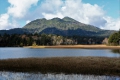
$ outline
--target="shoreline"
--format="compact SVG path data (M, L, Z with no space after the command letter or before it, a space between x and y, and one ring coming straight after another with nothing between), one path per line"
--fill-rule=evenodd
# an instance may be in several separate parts
M63 49L67 48L70 49L68 48L72 49L70 48L77 49L120 49L120 46L114 46L100 45L57 45L55 46L24 46L24 48L59 48Z
M100 75L116 76L120 76L120 58L116 58L100 57L53 57L51 58L24 58L14 59L10 59L0 60L0 71L6 71L23 72L33 72L50 73L58 73L73 74L77 74Z

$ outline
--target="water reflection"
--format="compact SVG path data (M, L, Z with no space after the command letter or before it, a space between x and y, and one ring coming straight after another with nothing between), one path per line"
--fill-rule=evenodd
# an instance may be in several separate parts
M73 74L69 75L61 74L48 74L34 73L20 73L6 72L0 72L0 80L120 80L120 77L106 76L101 76L87 75L81 75Z
M113 49L112 52L115 53L120 53L120 49Z
M37 57L37 58L41 57L39 58L44 57L74 57L78 56L76 57L82 56L86 56L101 57L120 57L120 55L118 52L117 54L112 52L110 49L37 49L21 48L14 48L10 47L12 48L0 48L0 59L16 58L22 58Z

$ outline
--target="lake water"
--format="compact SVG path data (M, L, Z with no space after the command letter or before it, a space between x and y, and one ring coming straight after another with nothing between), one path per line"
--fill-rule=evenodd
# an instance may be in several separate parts
M120 50L116 50L104 49L46 49L48 48L44 49L38 49L22 48L17 48L19 47L15 48L11 47L12 48L7 47L9 48L0 48L0 59L18 58L22 58L35 57L71 57L88 56L105 57L113 57L120 58ZM18 73L8 72L0 72L0 80L120 80L120 77L114 76L116 77L112 76L99 76L89 75L73 74L69 75L61 74L49 74L33 73L20 73L16 72Z
M106 57L118 57L118 58L120 57L120 53L119 53L116 51L115 50L113 51L109 49L46 49L48 48L44 49L39 49L23 48L0 48L0 59L16 58L21 58L36 57L71 57L78 56L76 57L81 56L91 56Z
M117 77L111 76L101 76L87 75L73 74L68 75L62 74L51 74L47 73L49 74L34 73L21 73L7 72L0 72L0 80L120 80L120 77L116 76Z

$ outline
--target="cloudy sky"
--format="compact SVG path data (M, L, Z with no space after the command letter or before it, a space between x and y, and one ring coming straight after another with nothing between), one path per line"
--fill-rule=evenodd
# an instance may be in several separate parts
M102 29L115 30L119 30L120 28L120 0L0 0L0 30L6 29L17 28L19 27L20 28L27 24L28 23L33 20L38 19L44 18L49 19L56 17L62 18L66 16L70 17L78 21L86 24L90 24L100 28Z

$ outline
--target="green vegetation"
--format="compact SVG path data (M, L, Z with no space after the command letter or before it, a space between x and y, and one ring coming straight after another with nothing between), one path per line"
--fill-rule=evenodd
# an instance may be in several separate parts
M64 73L69 74L73 73L78 74L86 74L103 75L115 75L120 76L120 58L115 58L99 57L56 57L52 58L28 58L14 59L0 60L0 71L12 71L29 72L33 72L50 73Z
M68 17L64 17L63 19L58 18L54 18L50 20L47 20L43 18L44 19L39 19L32 21L23 27L23 29L31 30L32 29L35 34L35 32L39 33L54 34L56 34L64 36L71 36L75 35L80 36L108 36L115 31L103 30L94 26L81 23L73 19Z
M105 37L89 37L85 36L87 37L79 36L64 36L49 34L40 34L34 33L36 34L10 34L12 35L8 34L0 35L0 47L15 47L30 46L36 46L43 45L41 46L46 45L50 45L48 46L53 45L69 45L84 44L101 44L104 38Z
M44 19L38 19L33 21L29 23L25 26L23 27L26 29L37 29L35 28L40 29L36 31L38 31L38 33L46 28L49 28L54 27L58 29L64 30L73 29L74 30L79 28L80 29L88 31L92 31L97 32L102 30L98 28L93 26L84 24L77 21L71 18L67 17L66 17L62 19L58 18L54 18L50 20L47 20L43 18Z
M44 34L39 34L35 33L37 34L22 34L24 35L20 34L13 34L9 35L9 34L0 35L0 47L12 47L10 46L15 47L30 46L45 45L64 45L62 44L67 45L77 44L75 43L77 42L73 39L67 38L62 36L49 34L50 35Z
M110 45L120 45L120 31L119 31L115 33L111 35L110 34L109 40L110 41L108 41Z

